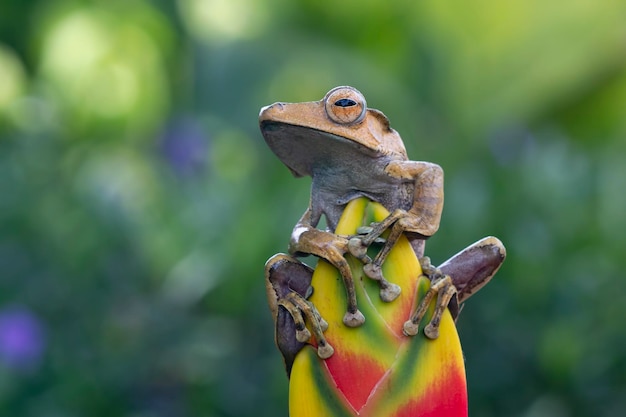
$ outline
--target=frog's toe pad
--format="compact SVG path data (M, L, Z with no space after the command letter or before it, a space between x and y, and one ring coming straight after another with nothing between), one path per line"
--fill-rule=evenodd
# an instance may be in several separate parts
M357 228L356 233L360 235L366 235L372 232L373 231L373 227L369 226L362 226Z
M424 334L430 339L437 339L439 336L439 328L431 323L429 323L424 329Z
M413 323L413 320L409 320L404 323L403 328L403 333L407 336L416 336L419 330L419 324Z
M357 237L352 237L348 242L348 249L351 254L359 259L365 256L367 251L367 246L364 245L361 238Z
M379 281L383 279L382 271L381 267L371 263L364 265L363 270L365 274L365 275L374 280L375 280Z
M319 321L319 325L323 333L324 332L329 328L328 322L321 317L320 317Z
M358 310L357 309L355 313L346 312L343 319L343 323L348 327L358 327L362 325L365 321L365 318L362 313Z
M391 302L395 300L400 294L401 293L401 289L402 288L397 285L389 282L385 288L381 288L380 293L380 297L382 301L387 302Z
M305 343L309 341L311 337L311 335L310 331L306 328L304 328L304 329L296 331L296 340L302 343Z
M319 345L317 351L318 356L322 359L327 359L333 355L334 354L334 350L332 346L330 344L326 343L323 345Z

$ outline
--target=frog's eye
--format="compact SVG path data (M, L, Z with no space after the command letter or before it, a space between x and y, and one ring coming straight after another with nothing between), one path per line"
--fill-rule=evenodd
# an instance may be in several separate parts
M325 110L329 118L334 122L348 125L358 123L362 121L366 113L367 107L365 99L359 91L351 87L337 87L328 92L324 99Z

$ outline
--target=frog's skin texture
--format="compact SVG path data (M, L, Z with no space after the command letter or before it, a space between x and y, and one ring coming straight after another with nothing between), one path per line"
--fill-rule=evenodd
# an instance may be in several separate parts
M310 254L326 259L340 271L347 293L347 311L343 319L345 325L355 327L363 324L365 318L358 309L353 278L344 255L350 253L362 261L366 275L379 282L381 299L390 303L400 294L400 288L384 279L380 268L392 247L403 233L408 237L418 257L423 257L424 241L438 230L443 206L443 170L434 163L409 160L400 135L390 127L388 119L380 111L368 108L362 94L352 87L335 87L321 101L298 103L275 103L262 109L259 116L260 128L269 147L296 177L308 176L312 178L311 198L308 208L294 227L288 251L295 256ZM334 232L340 216L349 201L363 196L384 206L391 214L385 219L356 236L338 236ZM311 322L316 322L315 310L301 308L306 304L305 295L291 283L292 292L284 292L284 279L272 279L278 267L270 262L265 269L269 288L280 301L275 304L285 306L298 326L298 310ZM366 255L367 248L389 228L389 233L382 248L373 260ZM454 292L454 285L448 280L438 287L450 301ZM327 230L316 229L323 214L326 220ZM407 334L411 334L414 329L408 323ZM304 341L306 334L300 333L298 339ZM302 278L306 273L300 272L295 275Z

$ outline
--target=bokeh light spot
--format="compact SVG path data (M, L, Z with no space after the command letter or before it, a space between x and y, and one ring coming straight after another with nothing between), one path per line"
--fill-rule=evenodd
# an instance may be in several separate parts
M0 113L4 112L13 102L17 98L22 94L25 86L25 76L23 67L19 59L13 51L0 44Z
M267 21L267 7L254 0L179 0L178 4L185 24L192 33L199 38L207 40L233 40L252 37L260 32L264 27Z
M163 117L168 97L167 79L162 46L157 44L160 32L134 15L130 8L126 19L118 19L113 10L94 7L67 11L49 19L49 23L43 25L41 60L40 72L51 88L46 90L50 100L60 101L63 115L69 121L68 128L84 128L106 122L108 129L118 126L132 131L152 124Z
M18 370L26 370L31 369L37 366L45 349L45 344L43 328L36 316L26 308L19 306L9 306L0 311L0 359L7 367Z

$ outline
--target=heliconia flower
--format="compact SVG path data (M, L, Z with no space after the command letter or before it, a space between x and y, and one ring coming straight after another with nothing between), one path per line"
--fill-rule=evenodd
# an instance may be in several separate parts
M364 275L362 263L347 254L355 282L359 308L367 319L364 325L351 329L341 322L346 309L345 289L338 271L325 261L320 260L313 276L314 293L310 298L328 324L325 336L334 349L334 354L326 360L319 358L314 345L306 345L296 356L290 376L289 409L291 417L426 417L467 416L467 394L464 364L459 338L451 314L446 310L441 320L439 337L433 340L426 338L421 330L416 336L405 336L402 331L403 325L429 287L430 281L422 275L421 267L407 239L402 237L394 247L383 265L383 272L386 279L400 286L402 291L397 299L388 303L380 301L378 284ZM383 219L389 214L381 205L362 198L348 204L334 233L352 236L358 227ZM420 325L420 330L430 321L435 305L434 299Z

